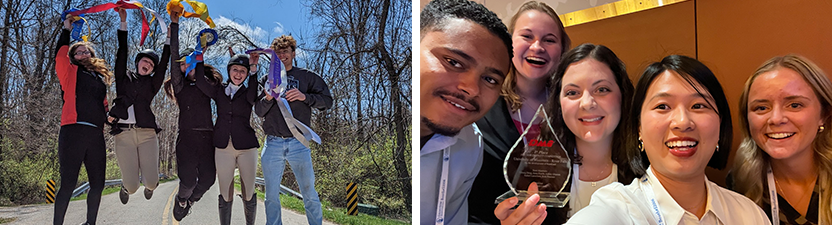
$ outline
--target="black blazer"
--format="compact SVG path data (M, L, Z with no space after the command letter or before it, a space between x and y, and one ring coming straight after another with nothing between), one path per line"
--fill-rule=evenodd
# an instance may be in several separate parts
M115 71L114 71L116 87L117 97L114 101L114 105L108 115L121 119L127 119L129 106L134 106L136 125L140 127L149 128L159 129L156 123L156 119L150 107L153 99L160 89L164 80L170 55L170 46L166 44L163 48L162 58L155 66L153 76L141 76L132 71L128 71L127 66L128 57L127 54L127 31L119 30L117 33L119 46L116 57Z
M234 148L238 150L242 150L260 147L256 135L250 124L251 113L258 93L258 82L255 75L251 75L248 79L247 87L243 86L231 97L225 94L225 90L228 84L223 84L211 85L204 76L196 76L196 82L200 89L207 90L205 94L214 99L217 106L217 118L214 127L214 146L218 148L226 148L228 145L229 137L231 137Z

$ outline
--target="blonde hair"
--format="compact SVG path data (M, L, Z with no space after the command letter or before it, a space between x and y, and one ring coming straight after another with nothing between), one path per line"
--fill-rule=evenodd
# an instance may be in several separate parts
M108 64L104 59L96 58L96 52L94 48L92 43L83 41L81 42L77 42L71 45L68 52L68 55L72 63L83 67L87 70L96 73L103 78L102 79L105 84L110 85L112 81L113 74ZM90 57L85 59L80 60L76 60L74 57L75 52L79 46L85 46L89 52L90 50Z
M562 22L555 11L545 3L536 1L530 1L525 3L519 8L517 13L511 18L508 27L509 32L513 35L516 22L522 13L531 10L536 10L544 13L548 15L557 23L560 30L560 41L562 49L561 55L569 50L571 43L569 36L566 33ZM511 111L516 111L522 106L523 98L516 93L516 70L513 64L509 72L506 77L502 87L501 94L507 101ZM545 87L550 89L551 79L547 79ZM554 67L550 75L554 75L555 69Z
M740 100L740 118L743 138L735 158L736 169L734 174L736 190L744 194L758 204L766 203L770 204L767 187L764 183L766 176L765 172L770 164L771 157L757 145L750 134L748 118L748 98L749 90L755 78L761 74L783 68L792 70L800 74L811 87L818 98L822 106L821 110L823 123L832 127L832 117L829 113L832 108L832 84L820 68L806 58L797 55L789 54L789 55L774 57L763 64L746 82ZM818 224L832 225L832 178L832 139L832 129L823 129L816 137L812 144L815 163L818 167L820 190L821 188L819 210Z

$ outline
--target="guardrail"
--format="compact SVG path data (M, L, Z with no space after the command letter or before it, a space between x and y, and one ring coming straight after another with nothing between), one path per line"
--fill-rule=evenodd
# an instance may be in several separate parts
M280 193L287 194L298 198L302 200L303 198L302 194L287 187L283 185L280 185ZM89 190L89 184L90 183L86 182L73 190L72 196L73 198L85 193ZM104 185L106 186L121 185L123 180L119 179L114 179L112 180L106 180ZM265 186L265 182L264 178L260 177L255 177L255 184L258 185ZM164 174L159 174L160 178L166 177Z
M302 200L303 200L303 198L302 194L291 189L281 184L280 187L280 193L282 193L294 196ZM257 185L266 186L264 178L260 177L256 177L255 180L255 184Z

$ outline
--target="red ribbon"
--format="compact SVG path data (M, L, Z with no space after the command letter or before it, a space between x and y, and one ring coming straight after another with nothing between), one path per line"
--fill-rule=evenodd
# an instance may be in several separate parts
M105 11L111 9L118 12L117 8L132 9L139 9L142 19L142 28L140 41L140 45L143 45L146 37L150 30L149 25L145 17L143 10L141 10L143 7L139 1L133 1L119 0L115 3L106 3L94 6L86 9L69 12L69 14L78 16L76 15L91 13L95 13Z

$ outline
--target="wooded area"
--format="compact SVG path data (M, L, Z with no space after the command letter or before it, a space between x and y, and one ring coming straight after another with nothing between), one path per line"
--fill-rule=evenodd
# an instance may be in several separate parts
M411 210L411 86L411 2L402 0L330 0L316 1L310 0L305 3L320 24L314 24L315 30L293 35L301 44L297 47L307 55L296 59L295 65L317 71L328 84L334 99L334 108L314 113L311 126L321 137L324 143L312 146L312 155L320 197L338 207L346 206L346 186L350 181L358 184L359 202L379 206L386 216L409 217ZM44 202L45 197L45 182L49 179L59 180L57 154L57 142L62 105L60 84L55 75L55 45L61 26L60 14L69 7L84 8L107 2L98 0L65 1L45 0L0 0L0 205L18 205ZM161 92L155 97L152 107L162 131L159 135L161 173L176 175L175 148L178 107ZM119 17L113 10L87 15L87 24L92 32L89 40L94 43L99 57L114 65L117 46L116 33ZM256 47L267 48L269 43L259 43L251 34L234 26L217 24L220 41L205 53L205 63L224 66L228 58L228 46L239 52ZM148 48L161 52L166 37L155 21L144 46L139 46L140 15L128 10L129 51L130 63L138 50ZM208 26L196 19L183 19L180 30L181 48L193 47L196 32ZM113 135L105 134L108 156L108 179L119 178L115 160ZM164 0L144 0L143 5L158 12L168 21ZM252 114L252 124L261 142L265 139L260 125L261 119ZM283 184L297 189L292 172L287 168ZM108 100L115 99L115 85L110 85ZM267 60L261 60L261 68L267 68ZM82 171L80 181L86 180L86 174Z

